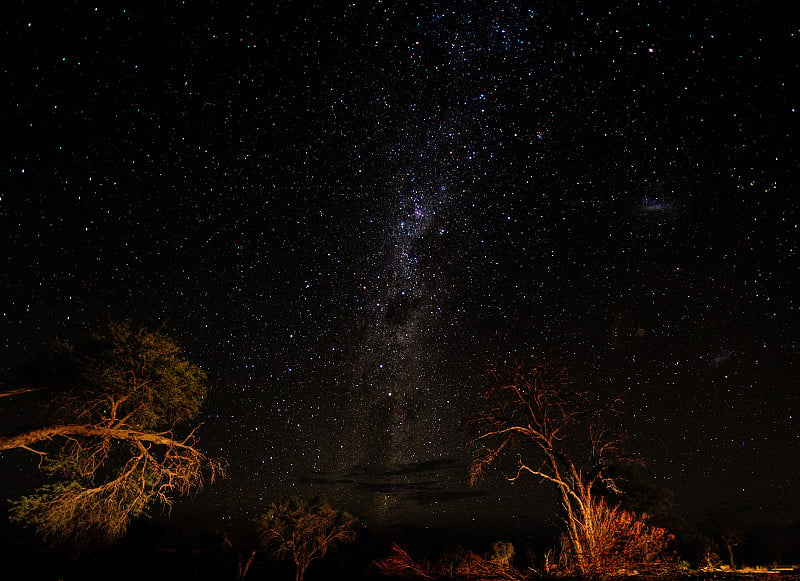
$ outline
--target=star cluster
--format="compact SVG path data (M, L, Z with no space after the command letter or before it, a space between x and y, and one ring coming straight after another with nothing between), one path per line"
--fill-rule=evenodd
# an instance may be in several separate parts
M443 519L497 513L498 499L466 488L461 420L477 403L485 363L534 350L559 357L593 388L621 394L628 403L624 426L658 478L695 511L718 505L749 511L796 502L798 432L796 144L790 131L795 122L798 32L784 6L742 2L511 2L376 2L255 3L238 8L176 2L155 10L124 2L110 6L80 1L42 11L20 4L4 19L0 101L4 139L0 186L0 366L7 369L44 340L66 337L112 316L165 327L208 372L212 382L202 443L230 461L230 478L208 493L211 505L247 515L278 493L318 491L379 518ZM504 509L521 518L527 509Z

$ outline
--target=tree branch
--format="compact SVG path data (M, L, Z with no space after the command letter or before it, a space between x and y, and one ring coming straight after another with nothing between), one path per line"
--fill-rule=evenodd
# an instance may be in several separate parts
M11 397L27 393L39 391L46 389L45 387L27 387L1 392L0 393L0 398L5 397Z
M561 489L565 491L581 505L584 505L581 499L570 484L559 478L554 477L538 470L533 469L521 462L520 463L517 474L517 475L507 480L514 482L519 477L523 470L528 472L533 475L541 477L542 479L550 481L558 485Z
M79 436L109 438L128 441L150 442L154 444L194 450L192 446L186 443L188 438L182 441L178 441L164 435L154 433L122 428L112 428L100 426L79 424L61 424L36 429L10 436L0 437L0 451L18 448L24 448L33 443L52 439L56 437L70 437Z

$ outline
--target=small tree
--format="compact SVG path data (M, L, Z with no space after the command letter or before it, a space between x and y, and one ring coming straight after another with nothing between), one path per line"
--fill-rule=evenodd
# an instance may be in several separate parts
M37 386L3 392L16 395L45 388L48 396L41 427L0 437L0 450L21 449L41 455L40 465L53 482L12 503L11 519L31 526L45 538L66 541L73 547L114 540L124 534L132 518L140 516L155 502L169 508L175 496L195 490L224 472L221 462L207 458L196 446L195 427L179 437L174 432L179 424L197 417L206 392L206 373L185 359L175 341L158 332L132 329L128 323L113 323L80 346L59 342L46 359L31 367Z
M517 451L516 472L508 479L513 482L524 474L530 474L554 485L559 493L567 533L560 557L568 559L571 568L581 574L600 572L613 565L606 558L610 553L606 545L624 543L629 537L618 534L607 535L615 531L630 530L630 526L611 526L606 519L614 517L629 519L630 514L614 510L608 513L607 507L600 497L602 493L619 493L617 482L608 470L612 462L627 460L620 455L615 442L601 426L603 416L615 410L618 400L603 404L592 392L577 390L570 381L564 368L537 358L490 370L491 383L484 395L485 405L480 413L467 422L473 433L472 443L479 448L470 470L470 480L474 484L497 459L513 450ZM627 554L625 550L615 550L614 555Z
M256 519L262 545L277 558L291 557L296 567L295 577L296 581L302 581L307 569L312 562L322 558L330 551L340 544L353 542L356 538L355 524L358 520L348 513L336 510L328 503L318 498L307 500L294 497L287 497L278 502L272 504L267 511Z

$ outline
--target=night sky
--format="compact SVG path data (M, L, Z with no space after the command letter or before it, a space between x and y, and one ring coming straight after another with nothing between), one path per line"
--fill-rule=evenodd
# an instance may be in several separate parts
M720 512L740 518L788 521L800 519L800 392L798 384L798 274L797 119L800 28L787 2L728 1L514 2L167 2L167 7L79 0L44 3L13 1L3 7L0 61L0 369L7 371L48 340L69 339L112 318L164 329L209 373L210 391L200 438L204 450L229 460L229 478L203 493L190 508L214 518L243 519L283 494L321 494L373 523L433 526L524 522L555 510L547 484L494 481L470 489L461 420L478 405L486 364L535 352L559 359L584 386L625 398L625 415L615 421L646 460L653 484L670 487L686 513ZM36 467L3 455L6 489Z

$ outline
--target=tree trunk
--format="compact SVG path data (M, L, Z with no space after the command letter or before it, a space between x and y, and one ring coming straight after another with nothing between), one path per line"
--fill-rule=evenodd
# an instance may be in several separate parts
M295 581L303 581L307 568L311 562L302 556L295 555L294 560L296 566L295 575Z
M586 567L584 549L581 537L579 517L575 513L575 509L572 504L573 500L567 491L562 486L561 490L562 498L562 502L567 513L567 527L568 535L578 566L580 572L584 574Z
M582 503L581 522L583 529L583 534L585 566L590 569L595 569L598 563L595 512L595 506L589 489L581 490Z
M254 560L256 554L256 550L253 550L250 555L245 561L242 554L239 552L238 573L237 578L241 581L245 579L246 575Z
M736 569L735 565L733 552L732 547L732 543L729 539L725 539L725 542L727 550L729 557L729 561L731 570L735 570Z

